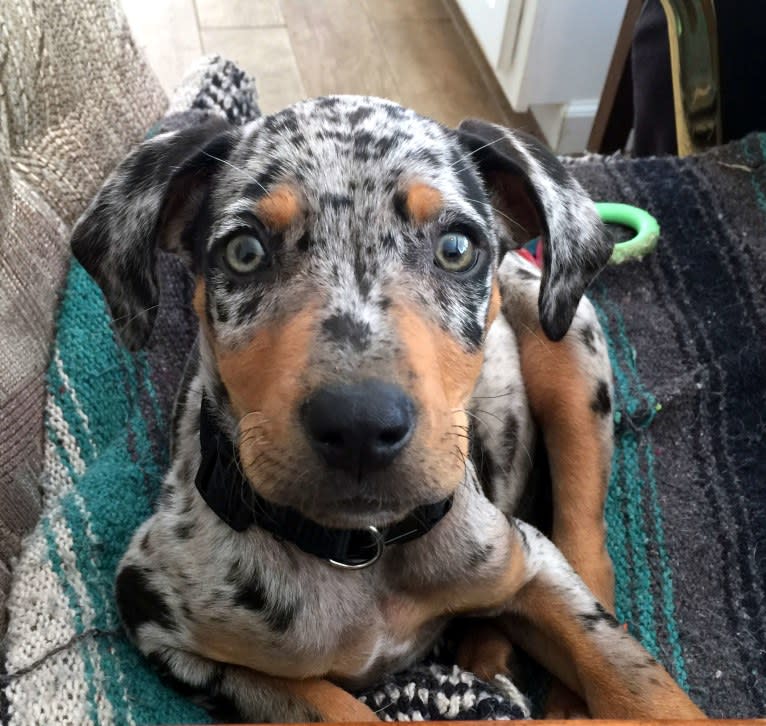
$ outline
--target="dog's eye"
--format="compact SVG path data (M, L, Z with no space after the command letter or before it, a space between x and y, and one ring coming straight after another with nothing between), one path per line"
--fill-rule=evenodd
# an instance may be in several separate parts
M254 236L247 234L240 234L230 240L226 245L224 251L224 258L229 267L235 272L242 274L252 273L260 267L266 259L266 252L260 241Z
M467 236L454 232L442 234L438 240L434 252L436 264L449 272L464 272L470 270L475 264L478 258L478 249Z

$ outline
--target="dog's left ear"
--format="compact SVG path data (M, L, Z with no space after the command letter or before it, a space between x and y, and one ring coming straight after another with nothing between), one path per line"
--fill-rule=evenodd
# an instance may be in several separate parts
M612 248L593 203L579 184L552 153L533 137L479 120L465 120L458 126L458 138L481 175L492 204L499 213L496 220L503 231L503 245L507 249L521 246L534 237L542 235L544 264L539 299L539 313L543 330L551 340L558 341L566 334L585 289L610 258Z
M122 342L132 351L146 344L153 327L159 301L159 290L156 267L157 249L176 253L189 263L194 257L194 220L200 212L211 180L241 136L240 132L221 119L211 119L199 125L159 135L139 145L114 171L77 222L72 232L71 247L77 259L99 284L109 305Z

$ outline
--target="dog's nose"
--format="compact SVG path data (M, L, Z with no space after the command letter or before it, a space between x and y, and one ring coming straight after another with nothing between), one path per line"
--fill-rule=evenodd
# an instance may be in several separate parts
M358 383L327 386L316 391L301 407L302 420L312 446L330 466L357 473L379 469L391 463L404 448L411 437L415 426L415 408L413 402L401 388L382 381L368 380Z

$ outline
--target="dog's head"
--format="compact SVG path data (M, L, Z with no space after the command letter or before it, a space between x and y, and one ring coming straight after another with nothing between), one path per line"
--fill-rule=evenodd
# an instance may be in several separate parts
M500 306L495 274L503 253L539 234L544 237L544 268L539 302L542 327L552 341L565 335L583 291L611 253L592 203L554 156L533 139L481 121L468 121L454 131L387 101L363 97L332 97L306 101L237 130L219 122L156 137L142 144L114 172L76 226L72 242L75 255L102 286L125 344L136 349L145 343L151 331L159 295L155 267L157 249L175 252L186 261L196 280L194 304L202 328L203 358L221 384L222 406L238 424L240 460L253 486L270 501L295 507L321 523L338 526L384 523L423 503L442 499L461 482L467 449L465 409L482 366L482 341Z

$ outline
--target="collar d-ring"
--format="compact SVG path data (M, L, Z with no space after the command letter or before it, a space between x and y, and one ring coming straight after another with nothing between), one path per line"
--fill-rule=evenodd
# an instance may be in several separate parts
M364 547L364 549L370 549L375 548L374 552L369 558L359 561L353 560L349 562L343 562L328 558L328 562L335 567L348 570L358 570L366 568L377 562L381 557L385 544L383 536L375 526L370 526L365 530L361 530L370 536L370 544Z

